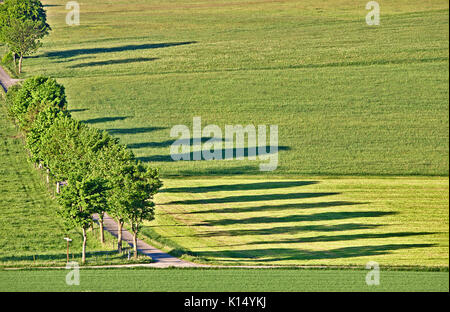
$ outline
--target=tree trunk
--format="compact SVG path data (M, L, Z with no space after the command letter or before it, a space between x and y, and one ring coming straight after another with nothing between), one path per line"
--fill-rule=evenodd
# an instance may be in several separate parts
M87 237L86 230L87 229L83 228L83 236L82 253L82 264L85 264L86 258L86 247Z
M21 74L22 69L22 65L23 55L20 55L19 62L19 74Z
M137 232L135 229L133 232L133 247L134 255L134 259L137 259L138 254L137 247Z
M118 252L119 254L122 253L122 234L123 222L124 221L120 220L118 222Z
M100 240L103 245L105 243L104 238L104 226L103 221L104 217L104 213L100 213L102 214L99 214L99 218L100 234Z
M14 71L17 71L17 67L16 54L15 52L11 53L13 54L13 61L14 67Z

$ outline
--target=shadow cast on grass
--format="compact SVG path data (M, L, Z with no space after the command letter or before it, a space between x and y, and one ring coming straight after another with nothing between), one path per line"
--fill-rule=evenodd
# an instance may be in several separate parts
M139 63L144 62L148 62L153 61L159 59L157 58L144 58L140 57L142 58L137 58L121 59L104 61L90 62L84 63L68 66L68 68L81 68L98 66L102 66L120 64Z
M359 203L358 202L338 201L329 201L331 202L308 203L299 203L279 205L268 205L253 207L231 208L214 209L195 211L185 212L176 214L196 214L219 213L241 213L252 212L275 211L295 209L301 210L303 209L326 208L331 207L346 206L359 205L364 204L368 204L367 202L363 202Z
M217 185L209 186L191 187L169 188L161 190L161 193L203 193L223 191L234 191L257 190L261 190L294 187L312 185L320 182L314 181L274 181L272 182L265 182L249 183L233 184Z
M298 193L276 194L250 195L231 196L220 198L194 199L178 201L172 201L163 205L178 204L186 204L190 205L195 204L211 204L224 203L243 202L266 201L276 200L293 199L301 199L321 197L326 196L338 195L341 193L333 192L325 192L321 193Z
M372 224L350 223L345 224L331 225L312 225L298 226L278 227L274 227L262 229L240 229L232 230L210 231L203 233L196 234L195 236L200 237L234 236L257 235L291 234L294 234L304 232L328 232L341 231L374 229L383 225L378 224Z
M379 217L397 214L394 212L370 211L353 211L351 212L332 212L318 213L307 215L291 215L283 217L256 217L244 219L226 219L205 221L204 223L197 225L210 226L222 226L240 224L252 224L275 223L300 222L309 221L321 221L338 220L360 218L372 218Z
M83 122L89 124L94 124L108 122L114 121L118 121L124 120L130 117L122 116L118 116L120 117L103 117L90 119L82 121Z
M76 49L70 50L58 51L48 52L43 55L50 58L68 58L80 55L86 55L106 53L110 53L130 51L156 49L163 48L193 44L198 43L195 41L187 41L185 42L157 43L151 44L129 45L119 46L115 47L97 48Z
M90 110L88 109L82 108L84 109L73 109L67 110L71 113L78 112L82 112Z
M120 128L106 129L107 132L111 134L137 134L148 133L160 130L163 130L167 128L163 127L137 127L135 128Z
M190 139L166 140L167 141L157 142L153 142L133 143L126 146L129 148L137 149L142 148L146 148L150 147L155 148L169 147L170 146L177 141L181 144L193 145L196 139L192 138ZM214 138L208 137L210 138L201 138L201 140L202 144L208 141L220 142L220 141L224 142L225 140L226 139Z
M290 239L278 240L265 241L251 242L245 245L252 245L275 244L285 244L308 243L323 242L346 241L362 239L383 239L399 237L404 237L417 236L437 234L434 232L397 232L395 233L367 233L359 234L339 235L335 235L327 236L323 235L319 236L306 237Z
M274 147L267 147L268 151L267 149L264 153L259 153L258 149L256 149L256 154L251 151L253 150L248 147L244 148L222 149L221 157L220 160L235 159L239 153L245 158L253 156L254 157L266 155L274 154ZM144 157L141 157L140 161L149 162L164 162L187 161L205 161L202 156L202 160L194 160L195 151L189 153L169 155L156 155ZM286 146L278 146L278 151L283 151L290 150L290 147Z
M251 175L256 175L261 174L258 165L253 166L240 166L232 167L226 168L228 167L223 167L209 168L211 167L202 168L179 170L178 172L168 173L165 174L166 177L180 177L193 176L200 177L198 176L218 177L227 176L242 175L246 174ZM142 161L147 162L146 157L139 157L138 159Z
M378 256L392 253L393 251L405 249L422 248L432 247L436 244L385 244L387 245L365 246L344 247L333 249L316 251L310 250L291 248L278 248L264 249L242 250L212 251L196 252L200 257L213 258L234 258L231 260L223 260L227 262L243 262L248 261L269 262L276 261L299 260L341 259L344 258L365 257L370 256Z

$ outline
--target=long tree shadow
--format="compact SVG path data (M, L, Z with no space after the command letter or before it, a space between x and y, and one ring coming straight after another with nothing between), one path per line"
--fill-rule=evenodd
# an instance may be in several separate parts
M72 50L56 51L44 53L44 56L51 58L68 58L80 55L98 54L105 53L109 53L130 51L143 50L163 48L169 47L186 45L198 43L195 41L186 41L184 42L158 43L151 44L129 45L120 46L114 47L96 48L74 49Z
M207 186L191 187L167 188L160 191L163 193L203 193L223 191L232 191L255 190L260 190L295 187L311 185L319 183L318 181L270 181L268 182L247 183L233 184L227 184Z
M145 58L141 57L139 58L135 58L121 59L102 61L90 62L84 63L68 66L68 68L81 68L99 66L122 64L137 63L153 61L159 59L157 58Z
M266 147L267 150L262 153L259 153L258 149L254 150L247 147L245 148L222 149L220 157L221 160L234 159L237 155L241 155L245 158L253 156L256 157L262 155L267 155L274 154L274 147ZM188 153L177 154L171 155L155 155L146 157L142 157L141 161L150 162L164 162L187 161L194 161L195 156L195 152L190 152ZM290 147L286 146L277 146L278 151L283 151L290 150ZM202 159L196 161L205 161L202 156Z
M71 113L78 112L83 112L89 110L85 108L81 108L83 109L73 109L67 110Z
M312 225L298 226L278 227L274 227L262 229L239 229L231 230L209 231L203 233L199 233L194 236L198 237L205 237L228 236L263 235L286 234L294 234L304 232L323 232L346 231L353 230L374 229L383 225L377 224L345 223L347 224L329 225Z
M242 219L231 219L211 220L203 222L201 225L212 226L220 226L240 224L251 224L274 223L300 222L307 221L316 221L339 220L345 219L364 218L371 218L397 214L394 212L372 211L351 211L349 212L330 212L318 213L307 215L291 215L283 217L257 217Z
M279 240L263 241L251 242L244 245L253 245L276 244L286 244L307 243L324 242L345 241L363 239L382 239L400 237L407 237L414 236L429 235L436 234L436 232L396 232L392 233L364 233L360 234L338 235L333 235L327 236L325 235L308 237L296 238Z
M197 214L220 213L237 213L254 212L275 211L296 209L298 210L319 208L323 208L343 206L350 206L354 205L369 204L366 202L360 202L338 201L328 201L330 202L308 203L299 203L279 205L268 205L253 207L224 208L185 212L181 214Z
M194 144L194 140L198 140L193 138L192 138L190 139L168 140L160 142L150 142L136 143L128 144L127 147L135 149L152 147L153 148L157 148L168 147L172 145L173 143L177 141L183 144L193 145ZM202 137L201 140L202 144L206 142L211 140L214 141L220 141L224 142L226 140L225 139L206 137Z
M201 257L214 258L233 258L230 260L223 260L225 261L234 262L238 261L243 262L248 261L269 262L276 261L299 260L341 259L346 258L377 256L389 254L396 250L433 247L436 244L386 244L388 245L364 246L344 247L340 248L316 251L310 250L291 248L278 248L264 249L242 250L210 251L196 252L197 255Z
M111 134L137 134L146 133L167 129L164 127L137 127L135 128L118 128L106 129L107 132Z
M196 176L206 176L210 177L217 176L215 177L228 176L241 175L245 174L252 175L257 175L261 173L257 164L254 166L238 166L234 167L208 168L209 167L203 168L197 168L194 170L181 170L177 173L167 174L168 177L175 177ZM144 157L139 158L145 162L146 158Z
M124 116L120 116L116 117L106 117L94 118L82 121L83 122L89 124L93 124L107 122L122 120L129 118L130 117Z
M266 201L274 200L295 199L301 199L321 197L326 196L338 195L341 193L333 192L325 192L321 193L298 193L276 194L248 195L231 196L220 198L194 199L178 201L172 201L163 205L176 204L190 204L188 205L197 204L211 204L224 203L243 202Z

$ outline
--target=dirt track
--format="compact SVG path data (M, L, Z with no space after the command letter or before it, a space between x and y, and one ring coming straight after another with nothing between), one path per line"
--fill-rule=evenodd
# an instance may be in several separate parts
M9 89L8 88L15 84L21 80L16 79L12 79L2 67L0 65L0 84L4 90L5 92Z

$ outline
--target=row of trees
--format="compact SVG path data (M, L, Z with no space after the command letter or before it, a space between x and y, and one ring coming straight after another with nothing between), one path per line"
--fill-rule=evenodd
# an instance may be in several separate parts
M59 212L68 227L81 229L83 236L82 262L85 263L87 230L93 223L93 214L98 214L102 242L104 241L103 230L103 218L106 212L118 222L118 251L122 252L122 229L125 223L129 224L133 234L134 257L137 258L137 236L144 220L151 220L154 216L154 206L153 197L162 186L158 171L136 160L133 153L106 132L91 127L72 118L68 111L64 87L51 78L39 76L25 80L22 85L10 88L7 94L7 100L9 112L25 135L30 160L39 168L45 170L57 180L67 182L57 196L60 206Z
M42 4L39 0L5 0L4 3L0 3L0 42L7 45L14 58L13 62L16 67L16 54L18 57L18 72L21 73L22 69L22 63L24 56L34 53L41 45L40 40L50 32L51 28L47 23L46 13Z

